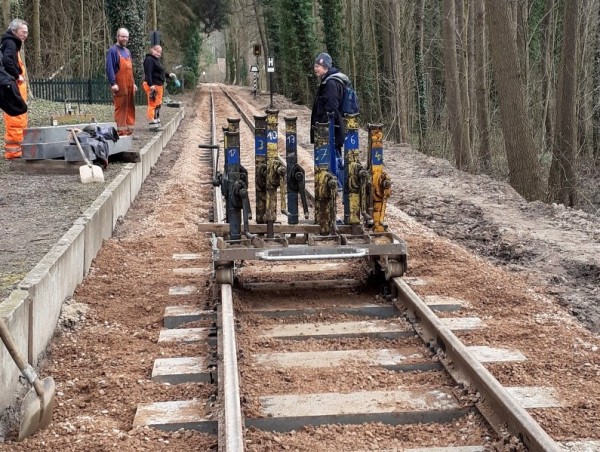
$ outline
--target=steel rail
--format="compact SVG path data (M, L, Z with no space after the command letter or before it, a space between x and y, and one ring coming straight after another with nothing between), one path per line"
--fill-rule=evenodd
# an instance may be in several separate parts
M227 284L221 284L221 304L218 319L219 330L218 335L218 353L220 358L219 375L219 385L220 395L223 402L223 409L219 419L219 451L234 452L240 452L244 451L243 432L243 424L241 410L239 384L239 375L237 357L237 346L235 332L235 321L231 286ZM215 223L225 222L225 215L220 186L215 186L214 191L214 217ZM211 87L211 145L217 145L216 124L216 108ZM213 174L218 168L218 146L212 152Z
M240 115L244 121L252 131L254 133L255 131L255 127L251 120L241 108L230 93L221 85L221 88L224 93L229 99ZM314 203L315 196L313 191L309 188L305 186L305 192L308 198ZM277 156L283 165L287 165L285 161L281 156Z
M243 435L243 424L241 410L239 384L239 375L237 359L237 349L232 292L232 287L228 284L221 284L221 315L223 366L224 431L225 449L218 448L227 452L240 452L244 450Z
M214 146L212 153L213 174L218 169L219 151L217 142L216 123L216 111L212 86L210 90L211 128L211 145ZM217 186L213 191L214 219L214 223L225 223L225 215L222 198L221 187Z
M396 307L402 311L407 311L414 322L413 325L424 342L445 353L447 360L441 360L444 366L457 382L462 382L476 389L484 400L477 405L481 413L498 433L505 427L512 434L521 439L531 452L558 452L562 450L558 445L480 362L470 353L466 347L441 321L416 293L400 278L394 278L392 281L397 291Z

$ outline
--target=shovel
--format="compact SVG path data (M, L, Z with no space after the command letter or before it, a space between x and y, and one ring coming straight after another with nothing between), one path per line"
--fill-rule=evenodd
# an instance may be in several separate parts
M21 354L20 354L7 326L2 318L0 318L0 337L22 374L33 387L27 393L22 401L21 418L18 441L20 441L36 432L39 429L44 429L49 425L51 421L56 392L55 383L52 377L47 377L41 381L32 366L27 363Z
M86 155L82 148L77 135L78 132L82 132L78 129L68 129L71 133L79 151L86 165L79 167L80 176L82 183L99 182L104 182L104 175L102 170L99 166L93 165Z

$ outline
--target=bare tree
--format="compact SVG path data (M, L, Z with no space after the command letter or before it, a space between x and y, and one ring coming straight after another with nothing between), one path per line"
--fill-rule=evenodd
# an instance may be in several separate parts
M424 14L425 0L416 0L414 13L415 39L414 55L415 63L415 75L416 97L419 139L419 148L422 148L424 137L427 132L427 109L426 92L425 87L426 85L424 73L423 53L424 45Z
M515 29L515 23L511 16L511 9L505 3L494 0L486 0L485 6L490 38L491 58L494 71L508 163L510 173L509 178L511 186L519 193L528 200L538 200L543 198L541 171L533 138L531 120L526 105L525 90L519 68L519 58L516 39L506 38L516 36Z
M11 16L10 5L11 4L10 0L2 0L2 10L3 26L3 30L7 28L11 19L10 14Z
M487 84L487 43L485 25L485 5L484 0L476 0L475 5L475 30L474 35L475 45L475 73L474 80L476 84L477 113L479 133L479 156L481 169L485 172L489 171L491 163L490 128L489 109L489 92Z
M459 169L467 169L471 167L471 156L468 146L468 135L463 127L464 121L463 111L464 111L461 100L456 47L455 5L454 0L443 0L443 19L444 57L446 92L446 101L448 109L449 121L449 126L451 133L456 165Z
M400 19L401 15L399 2L389 2L383 17L387 17L386 24L388 27L383 34L385 38L383 48L383 53L387 56L386 60L386 70L389 75L388 80L389 90L391 97L391 110L394 119L390 125L393 137L398 141L403 141L407 139L407 131L408 129L406 111L406 102L403 82L404 80L404 74L402 60L402 52L400 34Z
M576 173L574 169L576 148L576 105L577 83L577 62L579 6L579 1L566 2L565 9L564 26L559 81L557 90L556 111L556 127L552 162L549 179L550 197L555 201L570 206L576 206L578 202Z
M543 31L542 46L542 59L541 63L543 112L542 124L544 125L544 138L543 142L545 151L551 151L554 134L554 123L551 108L552 80L554 47L555 25L554 16L555 0L546 0L546 5L544 13L544 18L542 22Z
M462 115L462 138L464 153L469 155L469 164L464 168L469 169L471 165L471 130L473 125L471 122L471 113L469 93L468 42L468 28L465 16L466 13L464 0L455 0L456 4L456 24L458 28L456 35L460 38L458 42L456 51L458 59L459 90L460 94Z
M34 0L32 5L33 7L33 11L31 27L33 44L33 61L34 63L32 68L35 73L41 66L41 45L40 22L40 0Z
M593 97L593 143L594 155L596 159L600 159L600 7L596 17L596 30L594 46L594 57L593 78L594 82Z

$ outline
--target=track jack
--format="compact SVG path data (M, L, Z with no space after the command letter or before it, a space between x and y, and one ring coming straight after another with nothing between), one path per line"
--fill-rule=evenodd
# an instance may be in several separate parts
M385 215L388 198L391 196L391 180L383 168L383 133L381 124L368 124L368 135L369 139L368 148L368 169L370 173L370 184L368 184L368 215L373 219L373 232L384 232L387 228L385 221Z

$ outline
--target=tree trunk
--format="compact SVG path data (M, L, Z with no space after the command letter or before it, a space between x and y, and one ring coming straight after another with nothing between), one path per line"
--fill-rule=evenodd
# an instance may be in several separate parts
M525 100L525 90L519 69L519 57L516 43L516 39L507 39L507 36L515 36L514 23L511 19L511 11L504 3L496 0L485 0L486 16L488 23L492 61L494 71L508 163L510 174L509 179L511 186L527 200L539 200L543 198L541 168L537 156L534 142L530 115Z
M600 159L600 90L596 88L600 86L600 9L598 9L598 13L596 19L596 30L594 48L593 86L597 89L593 89L593 151L595 159Z
M33 44L33 67L31 68L34 73L38 72L42 65L41 62L41 45L40 12L40 0L33 0L33 10L31 27Z
M414 19L415 27L415 45L414 49L415 67L416 100L418 123L419 145L420 150L423 145L423 139L427 132L427 108L424 70L423 65L424 31L423 23L424 21L424 14L425 0L416 0Z
M477 104L475 80L475 40L474 36L475 32L475 2L470 0L467 4L468 9L468 13L466 18L468 30L467 42L468 46L468 57L467 61L468 75L468 88L469 110L469 139L471 154L473 154L475 143L475 138L477 119Z
M519 56L519 60L523 83L527 93L529 89L529 56L528 33L528 0L522 0L515 2L517 25L516 31L517 47Z
M2 30L6 30L11 20L11 14L10 7L11 1L9 0L2 0L2 16L4 25Z
M490 168L491 164L490 128L489 109L489 94L487 80L487 43L485 25L485 7L484 0L476 0L475 11L475 30L474 34L475 46L475 75L474 79L476 86L477 112L479 135L479 149L480 167L483 172L488 172Z
M367 8L365 10L371 12L365 19L365 23L366 27L365 31L369 39L369 43L372 51L367 54L371 55L368 63L373 65L374 72L375 94L374 106L376 114L380 121L383 119L383 113L381 100L381 90L380 83L379 68L376 56L377 54L377 47L376 42L377 40L375 28L375 20L372 14L375 10L372 6L372 1L368 1ZM367 2L361 2L362 5ZM361 17L365 17L362 14Z
M346 6L345 10L346 20L346 29L348 32L348 36L350 43L355 43L354 33L353 10L352 0L346 0ZM357 85L357 72L355 50L355 46L351 44L349 47L349 69L352 74L347 74L351 79L355 88Z
M391 86L393 97L393 104L392 108L394 112L395 122L395 128L397 131L397 141L402 142L407 140L407 132L408 128L406 116L406 104L404 88L404 76L402 60L402 54L400 32L400 20L401 14L399 10L400 6L398 2L389 2L390 34L390 54Z
M580 9L581 13L578 30L578 44L577 65L578 80L577 87L577 123L578 127L577 140L577 154L589 155L588 124L588 110L589 102L587 94L588 80L588 33L591 13L593 13L589 0L582 0ZM594 90L592 86L590 90Z
M451 131L456 167L460 169L467 169L471 167L470 154L466 145L467 139L464 135L463 122L464 124L463 111L461 103L458 66L457 59L456 46L455 7L454 0L443 0L443 47L445 72L446 92L446 101L448 110L449 124Z
M472 124L470 121L471 117L470 98L469 100L468 58L467 54L468 48L468 29L465 18L465 7L464 0L456 0L456 23L458 26L458 30L457 34L460 38L457 47L459 78L459 86L461 103L462 117L462 128L463 154L468 153L468 163L465 169L471 169L471 161L472 157L471 150L471 140L470 142Z
M80 7L80 24L81 28L80 33L81 57L81 64L80 75L82 79L85 78L85 58L86 54L85 49L85 40L84 36L85 31L84 22L84 2L85 1L81 0Z
M546 0L546 8L544 12L544 20L542 24L544 31L542 46L542 69L541 67L542 79L543 113L544 135L543 146L544 144L544 152L549 152L552 148L554 134L553 125L554 125L551 107L552 75L553 71L554 38L555 34L554 12L555 0Z
M151 0L152 2L152 30L156 31L157 29L158 31L157 11L157 0Z
M564 26L559 81L557 90L556 109L556 127L552 162L549 180L550 196L552 200L570 206L576 206L578 202L576 173L574 169L576 149L576 110L578 27L579 1L566 2L565 9Z

